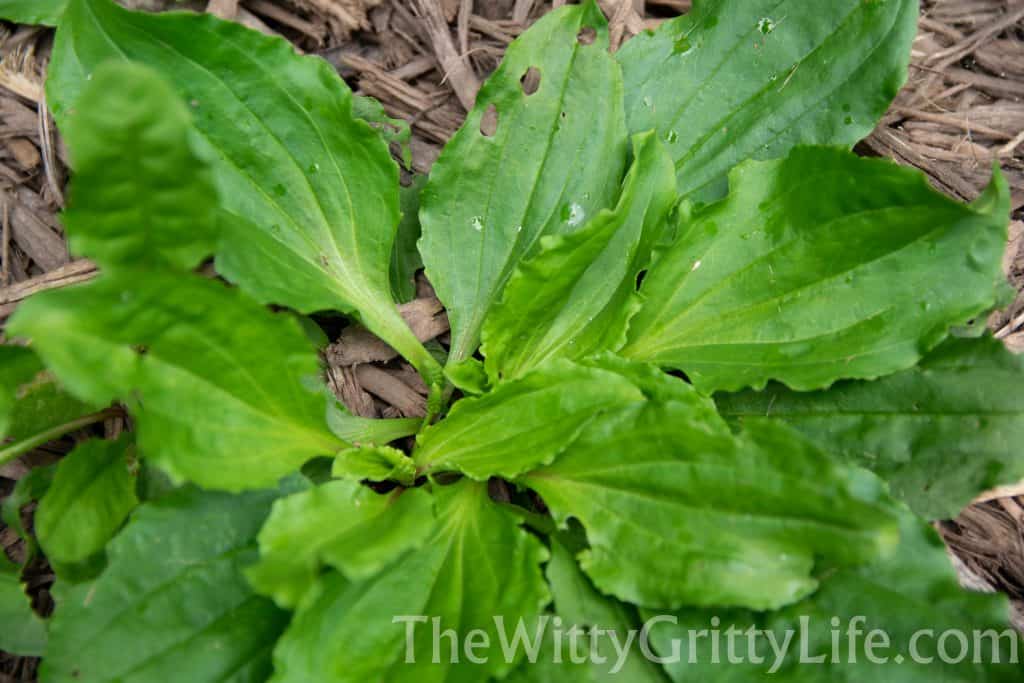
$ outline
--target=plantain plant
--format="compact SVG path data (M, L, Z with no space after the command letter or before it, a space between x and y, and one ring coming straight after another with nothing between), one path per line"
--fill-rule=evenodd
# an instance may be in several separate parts
M27 345L1 347L0 463L124 408L134 429L116 440L86 440L55 467L32 470L4 505L4 520L56 569L55 614L44 623L30 610L13 564L0 565L1 648L43 657L41 679L52 683L258 681L281 683L395 681L747 681L771 671L779 680L994 681L1019 680L1019 667L1005 663L1017 637L1000 639L986 662L940 663L934 643L917 645L933 663L771 659L717 665L709 641L686 641L688 629L732 626L778 637L806 622L808 655L829 652L833 617L885 630L904 653L916 628L1005 628L1005 599L962 592L939 540L924 520L952 515L984 488L1024 478L1023 362L969 325L1007 297L1000 263L1007 236L1009 191L997 168L983 196L966 206L931 190L921 173L849 151L870 131L904 81L919 8L913 0L708 0L610 54L606 20L592 1L555 9L516 40L437 161L400 236L399 167L388 152L393 130L378 103L354 95L328 64L275 39L205 15L132 13L107 0L0 4L8 16L58 25L45 91L74 163L70 203L62 218L73 252L100 265L96 281L32 296L17 309L6 330ZM368 420L349 415L325 387L308 314L341 312L381 337L418 369L432 392L428 420ZM396 311L421 266L447 309L453 332L442 357L423 346ZM38 499L33 537L18 513ZM222 281L194 272L211 255ZM532 647L506 650L506 626ZM583 652L565 633L588 633Z

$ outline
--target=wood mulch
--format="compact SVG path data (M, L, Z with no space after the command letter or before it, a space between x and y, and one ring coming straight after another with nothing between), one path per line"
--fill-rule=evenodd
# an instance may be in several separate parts
M321 56L333 64L356 91L379 99L389 114L412 123L413 170L426 174L445 142L459 126L482 81L499 63L507 45L537 18L564 0L193 0L120 0L123 4L149 10L182 7L209 12L291 40L299 50ZM988 181L994 161L1000 165L1012 186L1015 215L1004 269L1019 292L1024 292L1024 14L1024 0L924 0L908 83L876 130L856 148L864 154L885 156L923 170L940 190L963 201L975 198ZM9 25L0 29L0 322L31 293L90 279L96 271L88 261L70 259L57 215L64 203L68 175L66 154L47 110L42 86L53 33L45 29ZM939 525L969 585L1001 590L1024 601L1024 498L1011 488L968 508L959 518ZM326 354L330 385L356 413L370 417L422 414L425 390L418 377L383 344L356 328L338 329ZM691 0L599 0L610 21L613 46L690 8ZM402 309L420 339L446 339L447 321L427 282L419 282L418 298ZM1024 293L1008 308L992 315L988 324L1011 348L1024 353ZM0 683L33 679L34 662L0 656ZM26 469L9 467L0 472L0 497ZM10 530L0 527L0 544L16 547ZM65 443L51 445L33 457L65 451Z

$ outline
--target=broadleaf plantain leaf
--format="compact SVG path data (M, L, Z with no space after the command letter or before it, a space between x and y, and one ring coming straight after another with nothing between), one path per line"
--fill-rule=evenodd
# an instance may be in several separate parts
M669 659L665 667L675 683L743 683L764 678L783 683L861 683L870 679L892 683L1009 683L1020 679L1020 664L1011 660L1023 645L1020 634L1008 626L1006 596L970 593L961 588L940 538L930 527L905 512L901 520L901 545L897 554L878 563L857 568L839 569L822 580L822 588L808 599L777 612L759 613L740 610L688 610L660 617L651 630L651 643L658 656ZM735 633L732 647L722 637L719 661L714 664L710 638L693 639L691 634L714 627L722 634ZM768 637L780 648L789 639L785 656L778 657ZM963 641L967 643L965 660L953 664ZM877 629L871 650L867 650L868 633ZM753 642L747 639L751 628L758 632ZM678 619L673 626L665 617ZM951 630L958 637L945 636Z
M43 656L46 648L47 636L46 624L33 610L24 585L21 580L21 569L9 561L4 551L0 551L0 621L4 626L0 633L0 651L11 654L29 657Z
M478 345L481 327L518 263L538 250L541 236L572 233L589 217L614 203L626 159L626 135L618 67L607 51L608 40L606 20L591 0L580 5L563 7L547 14L509 46L501 65L480 90L476 105L434 165L422 197L420 216L423 234L419 244L428 277L447 309L452 325L451 364L469 359ZM536 91L527 93L530 73L540 74Z
M204 278L157 270L122 270L87 284L46 292L23 302L8 324L10 332L32 338L33 347L70 391L83 399L100 403L118 398L126 402L137 419L140 455L156 462L172 476L208 487L234 491L270 486L314 456L332 455L346 445L327 428L327 398L319 387L307 387L306 378L319 376L318 359L294 317L271 313L239 292Z
M597 368L588 368L563 360L556 360L518 379L504 383L482 396L463 399L455 404L447 418L419 433L413 457L420 472L458 471L476 480L485 480L492 476L513 477L552 460L590 422L601 417L604 411L641 401L644 393L625 377Z
M77 101L75 115L68 118L64 130L75 170L70 206L62 215L72 250L99 263L103 267L155 265L191 269L215 251L219 230L217 192L209 166L193 152L191 116L185 105L158 73L139 64L113 62L100 65Z
M698 0L689 14L664 23L653 33L639 35L626 43L617 55L624 75L628 124L632 133L655 128L669 146L676 167L680 192L685 196L714 198L723 192L726 172L744 160L783 158L796 144L852 145L870 133L906 79L912 42L917 32L918 0Z
M547 558L545 549L536 538L519 528L511 515L490 501L485 484L465 480L449 486L435 488L437 508L433 530L420 546L371 579L353 584L337 573L325 575L300 607L274 653L276 673L272 683L363 683L370 680L391 683L472 683L506 675L518 661L504 658L495 621L500 618L513 631L521 618L527 625L535 621L549 596L539 565ZM459 653L459 661L453 661L446 643L440 647L435 661L432 624L394 618L424 616L438 620L439 628L465 634L479 628L487 634L490 646L484 663L472 663ZM407 642L407 628L413 628L412 643Z
M284 304L304 313L333 309L353 314L429 376L430 384L439 381L440 369L399 315L390 293L389 267L398 219L398 170L381 136L352 112L352 93L330 65L318 58L298 56L289 43L210 16L176 12L159 14L126 11L109 0L70 0L57 36L47 82L48 99L63 130L74 116L82 87L102 63L116 58L140 62L158 71L191 108L202 148L213 163L214 178L227 211L234 214L223 221L224 231L217 250L217 270L263 302Z
M998 171L985 194L972 205L962 205L932 190L922 174L882 160L864 159L834 148L799 148L783 161L747 163L732 171L730 197L693 214L648 272L640 289L644 305L632 320L624 356L682 370L702 392L762 387L772 378L800 391L825 387L842 378L872 378L909 368L948 335L950 328L990 309L1006 287L1000 264L1006 241L1009 195L1006 183Z
M69 0L0 0L0 18L12 22L24 24L38 24L50 26L56 26L61 17Z
M101 553L139 502L135 489L135 478L129 471L129 449L133 440L127 434L114 441L89 440L79 445L58 464L52 483L39 502L34 518L34 529L47 558L64 578L67 574L61 567L80 564Z
M421 545L433 527L432 499L424 490L416 489L383 495L349 481L332 481L276 501L270 516L259 535L260 561L247 570L248 578L260 593L270 596L282 607L294 608L314 585L321 568L326 566L337 570L350 580L357 581L369 578L406 552Z
M675 201L674 176L670 157L653 133L635 135L633 141L634 159L615 208L603 210L577 233L542 237L537 255L520 263L507 284L502 301L493 308L485 320L482 332L483 351L490 376L517 377L552 357L582 358L599 351L613 351L625 344L626 326L635 307L629 305L634 296L637 273L646 266L655 243L661 236L669 210Z
M269 601L252 593L241 571L256 555L255 537L278 492L262 491L236 495L202 492L190 487L141 507L127 527L109 546L109 567L94 582L74 585L57 582L56 611L50 630L50 641L41 672L42 679L53 683L92 682L165 683L170 680L187 680L196 683L255 683L266 680L270 667L270 648L287 623L287 615Z
M776 425L762 425L737 437L716 413L713 404L680 380L665 378L678 384L675 397L657 398L618 410L590 423L552 464L528 473L518 480L539 493L560 525L576 517L586 530L590 548L581 555L583 568L601 591L643 606L672 608L684 605L729 605L771 610L807 596L818 586L812 571L818 555L843 564L870 561L886 553L896 540L896 516L882 483L869 473L837 463L792 430Z
M1024 358L1012 354L998 341L989 337L978 339L952 339L939 346L916 367L872 382L858 381L841 382L824 391L800 393L772 383L765 391L717 395L716 401L722 414L743 424L776 421L786 422L834 453L873 471L889 482L893 492L918 514L930 519L952 518L981 492L1003 484L1012 484L1024 479L1024 461L1019 446L1024 438L1024 400L1019 389L1024 383Z

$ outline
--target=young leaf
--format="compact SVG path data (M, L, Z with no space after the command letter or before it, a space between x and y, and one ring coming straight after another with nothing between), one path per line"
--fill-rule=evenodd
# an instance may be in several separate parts
M470 357L478 344L481 327L519 261L535 252L542 236L574 232L586 219L614 202L624 166L626 136L619 69L607 51L607 24L592 0L581 5L564 7L548 13L509 47L500 66L480 90L476 106L436 162L422 196L420 248L428 277L447 309L452 325L451 363ZM531 79L540 77L535 91Z
M388 446L363 446L344 450L336 456L332 469L332 476L339 478L348 478L356 481L367 480L373 482L393 481L410 487L416 480L416 469L414 461L404 452Z
M400 195L401 219L398 225L391 263L391 285L396 298L402 302L410 301L416 296L415 273L423 267L422 258L417 248L417 242L422 234L419 219L420 194L427 181L426 176L416 175L408 187L401 187Z
M172 272L120 270L88 284L44 293L23 302L9 323L10 333L32 337L33 347L72 393L96 403L122 398L137 418L140 455L155 461L171 475L208 487L234 491L270 486L314 456L332 455L345 445L327 428L325 397L322 390L307 388L303 379L319 375L318 359L293 317L272 314L237 291L213 281Z
M197 157L190 142L191 116L184 104L157 72L137 64L114 62L99 66L77 100L75 114L68 117L63 129L75 170L70 207L62 216L73 250L105 267L167 264L190 270L215 251L219 228L217 191L208 165Z
M485 484L464 480L453 485L435 488L437 512L433 531L420 547L366 582L351 583L336 573L321 578L316 592L308 595L274 652L275 683L363 683L370 681L430 683L472 683L506 675L516 664L503 656L494 618L500 617L511 630L520 622L533 623L549 596L539 566L546 558L546 551L536 538L520 529L511 515L490 501ZM491 648L484 664L468 662L460 648L459 661L455 664L445 643L433 663L432 624L394 618L427 614L437 619L441 629L452 629L464 634L478 628L486 633ZM411 654L416 664L409 663L407 629L412 629Z
M327 424L333 434L343 441L356 445L384 445L401 438L415 435L424 421L420 418L401 418L385 419L367 418L351 415L326 387L322 389L328 401Z
M445 419L418 434L414 459L421 472L459 471L474 479L485 480L492 476L512 477L549 462L576 437L580 430L603 412L641 401L644 393L625 377L597 368L583 367L567 361L555 361L520 378L500 385L489 393L457 402Z
M22 24L39 24L51 26L55 26L60 19L68 0L0 0L0 18L9 21Z
M864 159L834 148L798 148L780 162L749 162L732 171L730 197L694 214L648 272L641 287L643 306L631 322L625 356L683 370L702 392L762 387L772 378L800 391L825 387L840 378L873 378L910 367L948 334L949 328L991 308L1006 285L1000 266L1005 246L1009 196L1006 183L998 171L982 198L966 207L932 190L922 174L882 160Z
M1008 625L1006 596L970 593L960 587L944 546L933 529L905 513L902 518L900 551L890 559L866 567L841 569L822 580L822 588L808 599L778 612L760 613L738 610L685 610L674 616L679 622L671 625L663 616L651 631L651 643L658 655L672 659L665 667L675 683L733 682L738 683L764 679L786 683L857 683L874 680L889 683L1007 683L1020 680L1020 664L1010 658L1024 646L1018 633ZM714 662L711 637L692 638L692 634L711 628L719 629L719 634L736 633L733 650L721 636L718 660ZM959 663L944 662L939 652L948 652L955 659L963 641L943 635L951 630L967 639L968 655ZM748 654L748 631L757 630L752 659ZM874 637L871 651L867 649L867 633L879 629L886 637ZM778 647L789 641L788 651L781 656L771 647L770 636ZM742 660L730 663L730 652Z
M46 648L47 637L46 624L33 610L20 578L20 568L10 562L5 553L0 548L0 623L3 627L0 631L0 651L16 655L32 657L42 656Z
M194 683L230 682L241 683L266 679L270 666L270 649L287 622L287 615L251 591L241 571L256 556L255 537L277 493L264 491L232 496L220 493L205 493L191 487L141 507L125 530L108 546L109 567L92 583L73 585L57 582L57 607L50 631L50 641L41 671L42 679L54 683L112 683L117 680L138 683L164 683L170 680L187 680Z
M939 346L915 368L872 382L841 382L822 392L798 393L772 383L766 391L715 396L721 413L744 424L785 421L839 456L871 469L889 482L894 494L906 502L916 513L930 519L954 518L962 508L984 490L1024 479L1024 462L1019 444L1024 443L1024 401L1019 388L1024 385L1024 358L1009 353L1001 342L990 337L978 339L952 339Z
M725 173L744 160L782 158L798 144L838 144L851 146L870 132L906 79L911 46L916 33L919 3L912 0L698 0L690 13L661 25L655 33L637 35L616 55L623 71L628 124L632 133L654 128L669 143L681 194L713 198L724 190Z
M62 566L81 564L101 552L139 502L135 490L135 477L129 472L127 458L132 439L126 435L115 441L90 440L79 445L59 463L52 483L41 499L34 518L36 536L48 559L60 572Z
M256 591L273 598L281 607L295 607L314 584L322 566L332 567L353 581L369 578L406 552L421 545L434 525L432 499L423 489L413 489L381 495L355 482L333 481L276 501L268 521L259 534L260 560L246 572Z
M494 307L484 322L482 333L484 353L490 376L517 377L551 357L582 358L597 351L615 350L625 344L625 334L631 309L627 304L635 290L637 273L645 267L675 198L675 184L671 159L653 132L633 137L634 162L626 178L616 207L602 211L579 231L564 235L541 237L539 254L521 263L507 283L502 301Z
M872 474L835 463L793 431L772 426L734 437L709 402L690 390L672 401L651 401L619 410L591 423L553 464L524 475L520 481L540 494L560 524L575 516L585 527L590 548L581 555L583 568L601 591L643 606L672 608L685 604L775 608L805 597L818 586L812 574L816 555L847 563L870 561L884 553L896 540L895 516L883 486Z
M123 58L144 64L158 71L192 109L197 135L207 156L214 161L214 178L227 211L237 215L226 220L217 252L218 271L262 301L283 304L305 313L331 308L353 314L424 372L436 377L441 372L397 312L390 294L389 266L398 218L398 170L379 134L352 113L352 93L327 62L317 58L298 56L289 43L207 15L180 13L153 14L125 11L109 0L71 0L59 29L47 83L48 99L63 130L74 116L83 85L104 61Z

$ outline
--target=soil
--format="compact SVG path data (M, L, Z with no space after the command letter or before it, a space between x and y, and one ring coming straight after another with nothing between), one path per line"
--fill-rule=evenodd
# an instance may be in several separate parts
M122 4L149 10L183 7L209 12L291 40L298 50L327 58L356 91L380 99L389 114L412 123L413 170L425 174L472 104L480 84L500 61L507 45L537 18L566 0L122 0ZM924 171L936 187L959 200L973 200L988 181L993 161L998 162L1011 184L1015 212L1004 267L1019 296L1011 306L990 316L989 327L1015 351L1024 352L1024 88L1024 2L1020 0L924 0L908 81L877 129L856 148L861 154L885 156ZM68 176L66 153L46 108L42 86L53 34L48 29L0 24L0 323L28 294L86 280L96 271L89 261L70 259L58 220ZM1024 488L1013 487L988 494L954 520L938 522L965 584L975 589L1004 591L1016 600L1024 600L1024 494ZM353 327L337 330L327 356L331 388L359 415L388 417L423 413L425 386L376 339ZM599 0L610 21L613 46L690 8L691 0ZM422 339L445 338L447 321L427 282L420 282L418 298L402 311ZM75 443L68 437L0 469L0 499L34 465L51 462ZM0 655L0 683L34 680L37 660ZM46 609L52 575L44 565L34 568L29 580L39 608ZM0 547L16 558L22 551L16 535L0 523ZM124 427L118 420L102 427L110 433Z

